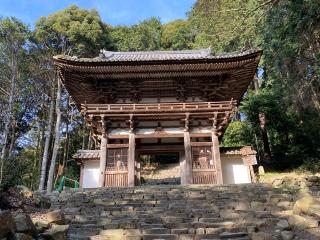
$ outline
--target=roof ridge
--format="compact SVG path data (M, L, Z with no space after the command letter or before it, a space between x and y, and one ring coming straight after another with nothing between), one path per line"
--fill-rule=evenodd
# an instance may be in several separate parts
M78 62L108 62L145 61L154 61L177 60L184 60L207 59L224 59L243 56L261 52L262 50L258 48L254 48L246 49L239 51L230 52L226 53L217 53L212 52L211 48L205 48L203 49L188 50L158 51L140 51L118 52L114 51L100 50L99 56L92 58L79 58L76 56L60 55L54 56L54 60L66 60Z
M211 48L205 48L203 49L197 49L177 50L165 50L145 51L112 51L106 50L104 49L100 50L100 57L104 57L108 58L113 56L116 55L146 55L165 54L194 54L207 55L205 56L212 54Z

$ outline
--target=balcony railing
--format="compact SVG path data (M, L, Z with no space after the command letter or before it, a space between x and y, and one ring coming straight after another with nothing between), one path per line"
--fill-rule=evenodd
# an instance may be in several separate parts
M233 110L236 104L236 101L232 100L231 101L209 102L204 102L182 103L161 103L139 104L82 104L81 107L83 113L88 114L95 114L128 113L158 113L181 112L192 112L215 111L228 111Z

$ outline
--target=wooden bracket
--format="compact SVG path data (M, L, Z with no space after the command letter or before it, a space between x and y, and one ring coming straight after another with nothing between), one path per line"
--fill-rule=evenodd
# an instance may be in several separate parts
M133 114L130 114L129 117L130 117L128 121L129 125L129 133L133 133L134 129L134 125Z
M190 114L188 113L186 113L184 121L184 130L185 132L189 131L189 125L190 123L189 118Z
M102 136L105 137L106 137L107 133L107 122L105 118L105 115L101 115L101 122Z
M217 118L218 114L216 111L213 115L213 117L208 120L211 120L212 122L212 132L216 134L217 132Z

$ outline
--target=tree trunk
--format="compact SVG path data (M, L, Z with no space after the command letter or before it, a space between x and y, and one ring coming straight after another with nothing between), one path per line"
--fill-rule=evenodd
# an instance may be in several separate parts
M63 166L65 167L67 162L69 150L69 98L68 96L67 105L66 122L66 129L65 144L64 149L63 162Z
M53 149L52 157L49 171L47 185L47 193L53 192L52 191L53 185L53 181L55 169L56 161L58 153L60 140L60 129L61 113L60 109L61 89L61 84L59 78L57 80L57 87L56 106L56 111L57 119L56 117L55 135L55 139Z
M266 128L266 119L265 114L260 112L259 115L260 128L263 146L263 149L264 153L261 160L263 160L264 163L270 163L270 161L272 157L269 139ZM253 85L255 93L258 94L260 88L259 79L257 75L257 73L254 77L253 81Z
M38 161L38 168L39 178L40 176L42 164L42 158L44 151L44 147L45 141L44 143L45 135L45 125L41 120L40 122L41 134L40 138L41 137L40 143L39 150L37 157Z
M8 113L7 117L5 121L3 143L3 145L0 158L0 185L1 185L3 177L3 173L4 159L6 155L6 150L8 142L8 138L10 126L11 118L12 120L13 109L14 95L15 91L15 87L17 72L17 52L13 47L12 50L12 61L11 68L12 66L11 72L12 70L11 83L8 105Z
M8 153L8 158L11 159L12 157L15 146L16 138L16 132L15 134L16 127L16 123L14 117L12 119L11 134L10 145Z
M52 130L53 123L54 103L54 86L52 92L51 96L49 113L48 124L47 130L45 134L45 145L44 147L42 161L40 173L39 189L40 191L44 190L45 181L46 177L47 167L48 161L48 157L50 145Z

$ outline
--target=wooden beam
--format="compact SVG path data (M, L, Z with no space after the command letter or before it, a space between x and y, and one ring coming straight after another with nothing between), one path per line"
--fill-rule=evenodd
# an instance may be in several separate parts
M107 144L107 147L108 149L113 148L127 148L130 146L127 144L119 143L121 144Z
M222 170L221 165L220 151L219 144L218 136L217 136L215 131L212 131L212 156L216 166L217 176L217 183L219 184L223 184Z
M135 134L135 138L137 139L152 138L183 138L185 134L181 133L167 133L163 132L165 133L160 133L142 134ZM190 137L195 138L211 137L211 133L209 132L207 133L190 133ZM109 139L128 139L129 135L127 134L113 134L108 136Z
M129 132L129 141L128 158L128 185L129 187L133 187L135 184L135 135L132 131L130 134Z
M173 145L167 145L169 144L163 145L157 145L159 144L151 145L142 145L137 147L137 152L138 150L140 154L141 153L147 152L145 153L152 152L171 152L169 153L176 152L180 152L184 150L184 148L182 144L180 143L181 144Z
M194 145L194 147L201 146L210 146L213 144L210 142L192 142L191 144L192 148Z

